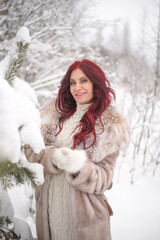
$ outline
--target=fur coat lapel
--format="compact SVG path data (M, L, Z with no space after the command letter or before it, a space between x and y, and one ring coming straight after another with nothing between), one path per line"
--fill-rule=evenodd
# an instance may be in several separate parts
M119 113L117 112L115 108L110 106L103 113L101 117L102 122L104 126L104 132L102 126L99 119L97 121L96 119L96 124L95 126L97 134L97 139L95 144L87 150L88 155L91 157L92 161L96 162L100 162L105 156L110 155L114 153L119 151L127 146L129 141L129 127L127 122L123 116ZM45 143L48 144L54 144L55 140L56 127L58 126L58 122L59 116L55 109L55 100L52 100L45 104L41 111L42 125L42 134L44 138ZM87 145L89 146L90 145L92 141L88 139ZM81 143L78 147L78 149L82 149Z
M97 134L97 139L95 145L88 149L88 153L92 154L92 161L96 162L100 162L104 157L110 155L123 149L127 147L129 141L129 137L130 133L128 124L124 117L119 113L118 113L114 107L110 106L103 112L101 119L104 126L104 132L102 126L99 120L96 121L96 126L95 126Z

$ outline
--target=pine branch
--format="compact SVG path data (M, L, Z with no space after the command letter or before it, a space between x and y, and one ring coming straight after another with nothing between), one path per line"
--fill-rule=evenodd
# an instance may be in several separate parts
M20 68L22 65L26 51L29 45L28 43L23 44L22 42L17 42L17 57L13 58L10 59L9 67L8 68L8 72L7 70L5 78L12 87L13 85L13 81Z
M17 235L14 231L13 224L11 220L7 217L2 216L1 218L0 216L0 239L8 240L12 239L16 240L21 239L21 237Z
M31 182L32 186L35 187L37 186L34 180L35 176L35 174L28 169L24 167L22 167L15 163L11 163L10 161L3 161L1 162L0 163L0 180L2 184L3 187L4 185L4 189L11 188L15 185L24 184L27 180L27 182Z

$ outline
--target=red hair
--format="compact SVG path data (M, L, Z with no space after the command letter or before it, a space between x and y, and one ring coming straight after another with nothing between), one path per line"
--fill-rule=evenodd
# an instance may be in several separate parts
M83 149L86 149L90 147L96 142L95 122L98 118L102 124L101 119L101 115L106 109L110 104L115 95L114 91L110 88L110 84L101 68L98 65L91 61L86 59L81 60L83 61L77 61L72 64L69 68L62 80L61 84L56 101L56 107L57 111L61 114L59 125L60 130L57 134L62 130L63 126L63 122L71 116L73 115L76 110L77 105L75 100L70 92L70 76L73 70L77 69L77 68L81 69L84 73L90 80L93 84L93 97L91 105L87 111L82 117L80 121L80 132L74 135L73 140L73 149L82 142L83 144ZM94 137L93 141L90 146L86 147L86 140L92 136Z

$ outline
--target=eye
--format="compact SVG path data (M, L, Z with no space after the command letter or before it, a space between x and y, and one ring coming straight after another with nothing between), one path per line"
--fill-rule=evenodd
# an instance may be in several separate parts
M70 82L70 86L74 85L75 83L76 82L72 81Z
M88 79L83 79L82 78L81 83L84 83L88 81Z

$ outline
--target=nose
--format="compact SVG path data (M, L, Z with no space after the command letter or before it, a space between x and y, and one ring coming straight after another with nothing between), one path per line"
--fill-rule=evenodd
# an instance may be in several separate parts
M80 83L76 83L75 88L76 91L79 91L81 88L81 84Z

